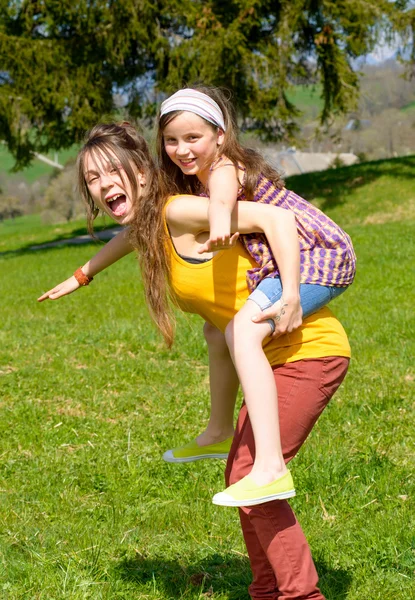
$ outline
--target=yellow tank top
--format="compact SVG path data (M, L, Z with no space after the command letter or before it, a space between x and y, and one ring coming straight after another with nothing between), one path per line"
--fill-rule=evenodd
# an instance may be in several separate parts
M171 261L171 277L172 289L180 308L184 311L198 314L205 320L222 331L245 302L249 294L246 279L246 272L256 264L239 242L233 249L217 252L211 260L198 264L188 263L178 255L169 235L167 243L167 251ZM263 347L269 362L273 365L282 364L299 360L332 356L350 357L350 348L346 334L342 326L329 309L326 306L304 320L302 326L293 332L267 341ZM168 204L175 198L169 199Z

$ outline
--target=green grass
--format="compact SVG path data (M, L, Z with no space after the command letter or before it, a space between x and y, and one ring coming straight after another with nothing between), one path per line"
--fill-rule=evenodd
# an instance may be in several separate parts
M415 110L415 101L413 101L403 107L403 108L400 110L404 112L408 111L412 111Z
M0 144L0 174L12 180L15 179L20 181L25 180L29 185L42 178L47 178L51 176L55 168L36 158L34 158L32 164L24 169L16 173L11 172L15 163L14 157L10 154L5 146ZM76 155L76 148L70 148L70 149L58 151L58 162L63 165L67 162L69 158L74 158ZM50 153L47 157L53 160L55 159L55 153Z
M287 181L287 186L314 203L344 227L395 222L404 222L415 219L415 187L414 182L415 156L408 156L395 159L374 161L346 167L291 177Z
M11 252L17 252L30 249L32 246L59 241L86 234L87 230L85 219L50 225L44 222L40 214L34 214L21 217L14 219L10 219L0 222L0 253ZM94 223L94 231L100 231L109 227L113 227L114 223L104 216L99 216Z
M0 596L6 600L122 599L157 600L247 600L250 572L236 511L211 505L211 496L222 488L224 463L211 461L173 467L160 459L164 450L200 432L208 413L208 376L206 354L199 317L178 314L178 338L172 351L167 351L151 325L144 303L135 259L131 255L95 279L92 285L56 302L36 304L36 297L69 275L95 251L95 245L29 251L28 245L55 238L57 229L23 219L1 227L0 283L3 299L0 338ZM354 356L348 376L292 465L299 494L292 502L311 545L321 579L321 587L328 600L408 600L413 597L415 564L414 471L414 368L413 263L414 213L405 209L413 203L414 185L409 175L414 165L414 158L358 166L290 180L290 187L310 194L352 235L358 258L358 275L351 289L332 305L349 334ZM362 181L346 186L360 176Z
M303 118L315 120L319 115L323 107L324 102L322 96L322 86L319 84L309 86L303 85L297 85L290 88L287 94L288 99L303 113Z

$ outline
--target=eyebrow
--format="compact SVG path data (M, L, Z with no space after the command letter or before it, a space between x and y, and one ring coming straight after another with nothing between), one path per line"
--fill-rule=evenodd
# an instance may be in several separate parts
M199 134L201 133L195 130L185 130L183 133L183 131L179 134L182 136ZM163 132L163 137L178 137L177 134L175 134Z
M100 175L102 171L102 170L97 167L95 168L97 169L90 169L85 172L85 176L93 174L96 175ZM104 165L102 165L105 171L112 167L112 163L108 162Z

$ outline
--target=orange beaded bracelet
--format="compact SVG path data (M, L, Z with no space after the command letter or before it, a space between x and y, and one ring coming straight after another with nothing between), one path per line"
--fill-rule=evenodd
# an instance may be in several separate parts
M93 279L94 278L88 276L83 272L81 267L79 267L73 274L80 286L87 286Z

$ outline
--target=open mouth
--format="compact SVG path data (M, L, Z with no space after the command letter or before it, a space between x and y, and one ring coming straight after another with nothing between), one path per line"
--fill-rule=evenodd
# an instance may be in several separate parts
M125 194L118 194L107 200L107 204L112 212L115 216L122 216L126 213L127 207L127 200Z
M180 164L184 167L190 167L194 165L195 164L195 160L193 157L192 159L184 160L180 160Z

